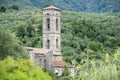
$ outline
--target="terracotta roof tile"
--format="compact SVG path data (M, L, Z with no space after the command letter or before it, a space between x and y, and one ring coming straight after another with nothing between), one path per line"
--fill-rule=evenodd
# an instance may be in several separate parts
M54 65L52 66L57 67L62 67L66 66L70 68L70 67L74 67L69 63L66 62L62 60L57 61L59 60L55 60L53 63Z
M33 53L38 54L44 54L48 52L49 51L51 51L49 49L37 48L29 47L25 47L26 50L31 50Z

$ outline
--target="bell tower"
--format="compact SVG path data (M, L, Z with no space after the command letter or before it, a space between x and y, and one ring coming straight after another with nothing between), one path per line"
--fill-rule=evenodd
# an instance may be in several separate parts
M54 6L50 6L43 9L43 48L48 49L49 49L53 50L57 52L61 52L61 35L60 37L61 33L60 16L60 11L62 11L58 8Z

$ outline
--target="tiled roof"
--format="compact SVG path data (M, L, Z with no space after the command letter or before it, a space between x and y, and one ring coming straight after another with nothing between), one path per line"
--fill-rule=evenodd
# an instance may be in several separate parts
M38 54L44 54L48 52L49 51L51 51L49 49L37 48L29 47L25 47L26 50L31 50L33 53Z
M62 11L60 9L52 5L50 6L49 6L45 8L42 9L44 10L55 10Z
M62 67L66 66L70 68L71 67L72 69L73 66L69 63L66 62L62 60L56 60L52 63L55 65L52 66L57 67Z

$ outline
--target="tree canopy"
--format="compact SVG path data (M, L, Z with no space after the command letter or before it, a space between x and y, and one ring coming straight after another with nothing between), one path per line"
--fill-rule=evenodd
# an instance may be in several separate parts
M39 67L34 66L34 65L30 60L26 60L19 57L19 58L16 59L18 60L14 60L12 57L8 57L4 60L0 60L0 69L1 67L0 72L0 80L52 80L48 73L43 72L43 70Z
M19 42L15 36L13 35L15 34L10 34L10 32L9 31L5 31L4 29L0 27L0 59L4 59L5 58L8 56L13 56L15 58L19 56L24 57L22 58L27 58L28 57L27 52L26 54L23 48L19 43Z

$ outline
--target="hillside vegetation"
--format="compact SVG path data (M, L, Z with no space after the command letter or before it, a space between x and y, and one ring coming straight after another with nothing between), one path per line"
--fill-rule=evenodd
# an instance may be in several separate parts
M109 53L111 56L117 48L120 47L120 24L119 26L120 20L120 14L111 14L107 13L105 14L87 13L69 12L63 11L62 14L63 15L62 18L62 47L63 55L66 56L67 59L66 60L76 59L79 63L81 57L82 58L85 57L86 54L89 53L89 57L91 58L104 59L104 55L105 53Z
M63 10L68 10L77 11L92 12L99 12L97 13L102 12L119 12L120 10L120 0L0 0L0 5L3 5L7 7L13 5L18 5L20 8L31 7L43 8L44 6L49 4L54 5L62 9Z
M89 53L89 56L92 60L93 58L98 59L104 59L106 53L110 54L112 56L115 51L119 46L120 48L120 24L119 26L120 20L120 15L119 13L115 14L106 13L102 14L92 13L74 12L70 11L62 11L62 23L61 21L62 27L62 51L65 60L70 62L74 59L78 62L79 62L87 56L86 54ZM5 29L11 31L9 32L14 33L21 42L19 42L20 45L32 47L42 47L42 15L40 10L36 9L22 9L24 10L15 11L7 10L7 12L3 13L1 13L0 18L0 26L5 28Z
M0 68L1 66L0 73L0 80L119 80L120 78L120 12L119 14L120 8L120 3L119 5L120 0L0 0ZM54 74L48 73L50 71L36 67L28 58L30 57L24 49L24 47L33 47L42 48L42 10L41 10L37 8L42 8L46 5L50 5L48 4L52 4L64 10L61 13L61 48L64 60L70 63L74 66L75 70L74 76L70 76L69 74L69 70L65 67L63 75L60 77ZM97 13L85 13L87 12L99 12ZM73 12L75 11L85 11L83 12ZM109 13L100 13L102 12L111 12ZM65 11L67 10L75 10L73 11Z
M61 28L62 45L61 47L64 60L73 64L73 65L76 69L74 76L75 77L67 76L58 77L55 75L51 74L53 80L72 80L70 79L77 80L119 80L120 68L120 36L120 13L100 13L102 14L94 13L75 12L71 11L62 11L61 14ZM12 8L8 9L6 9L5 13L4 11L0 13L0 64L2 69L0 69L0 75L2 79L14 80L18 79L19 80L23 79L24 80L30 79L47 80L51 80L51 78L48 73L43 72L43 70L37 68L30 62L25 58L28 58L28 53L27 55L24 49L25 46L42 48L42 14L41 10L33 8L28 8L20 10L13 7ZM14 58L8 57L6 56L11 56ZM29 76L32 75L34 76Z
M32 24L27 24L32 22L31 21L32 11L34 12L35 10L30 11L30 10L31 9L27 10L28 9L20 11L16 10L13 9L13 10L10 9L5 12L1 12L0 15L0 47L0 67L1 65L0 74L0 80L52 80L52 78L49 73L44 71L44 70L39 67L35 66L29 59L29 55L28 54L24 49L24 48L26 44L24 46L24 41L22 41L22 39L24 37L20 37L19 35L25 34L23 33L17 33L23 30L20 27L26 28L28 30L26 34L26 35L31 36L31 32L29 32L31 28L32 27L28 27ZM19 36L19 37L15 37L17 36ZM29 19L30 17L30 21ZM32 42L31 40L30 42Z

